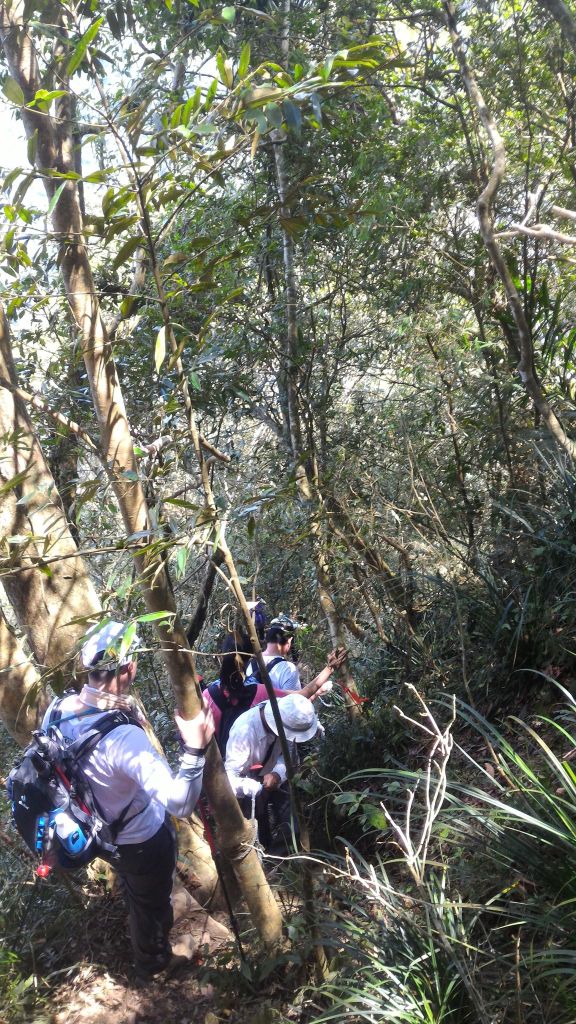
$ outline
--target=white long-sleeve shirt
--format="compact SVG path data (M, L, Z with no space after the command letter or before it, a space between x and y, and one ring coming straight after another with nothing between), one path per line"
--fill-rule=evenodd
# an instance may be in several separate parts
M174 775L166 761L152 745L144 730L135 725L127 724L117 727L100 739L96 747L82 762L82 769L88 780L99 809L108 823L114 822L129 805L125 823L118 833L116 840L118 845L138 843L152 837L162 825L166 811L178 817L186 817L192 812L200 795L205 757L186 753L182 757L178 773ZM62 716L58 725L64 737L72 742L91 730L108 711L99 711L94 714L74 714L76 698L65 698L59 706ZM48 712L42 726L47 724Z
M250 769L252 765L266 763L267 771L276 772L283 783L286 779L287 772L278 737L266 730L261 720L260 709L261 705L257 705L238 717L231 728L226 749L225 769L236 796L254 796L261 790L261 782L256 779L245 778L243 774Z
M275 665L269 672L270 677L272 684L275 689L288 691L301 690L302 686L297 665L284 659ZM263 658L266 665L273 661L279 655L263 653ZM253 668L252 670L252 660L248 666L246 677L246 682L250 684Z

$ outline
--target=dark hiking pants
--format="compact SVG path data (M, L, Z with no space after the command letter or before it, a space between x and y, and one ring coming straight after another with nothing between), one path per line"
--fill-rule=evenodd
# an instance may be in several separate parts
M119 845L119 860L115 861L114 866L120 877L129 908L129 927L136 969L140 975L152 975L165 967L172 955L168 936L173 923L171 896L176 858L176 843L172 826L167 820L153 837L140 843Z
M268 853L275 856L283 856L294 851L293 838L293 829L297 833L296 824L292 814L289 785L285 782L276 789L262 789L255 798L255 815L258 825L258 838L264 849ZM240 803L245 817L251 818L252 804L251 798L241 798Z

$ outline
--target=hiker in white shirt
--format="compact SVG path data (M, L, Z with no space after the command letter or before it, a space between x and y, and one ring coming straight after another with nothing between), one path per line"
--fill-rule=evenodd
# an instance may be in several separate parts
M172 964L173 959L168 935L173 922L171 895L176 858L176 842L169 814L184 818L191 813L200 795L206 750L214 731L212 714L204 709L190 721L175 714L175 720L184 744L179 771L175 774L150 741L139 723L140 714L129 693L136 674L135 637L129 650L122 653L122 639L125 629L123 623L110 622L92 633L82 648L82 661L89 679L79 694L70 694L57 704L58 724L63 736L72 741L93 728L100 718L112 710L124 710L135 722L119 725L104 736L88 756L83 768L102 816L109 823L120 822L115 841L118 848L118 857L112 864L120 876L128 903L130 932L137 976L146 981ZM52 712L52 704L43 726Z
M265 635L266 646L263 655L273 687L278 690L295 691L302 689L298 668L294 662L287 660L293 646L295 633L299 625L282 613L270 622ZM334 669L342 665L347 653L343 648L338 648L329 654L326 665L312 681L318 688L329 679ZM250 660L246 673L246 683L262 682L255 657Z
M259 839L267 852L280 855L288 850L292 826L289 788L286 783L287 771L270 702L266 701L248 710L237 718L231 728L226 749L225 768L232 787L249 817L253 799L255 816L258 822ZM311 739L319 729L319 722L310 699L299 693L290 693L277 703L289 746L293 748L293 764L297 763L296 745ZM271 810L275 828L270 829L268 806Z

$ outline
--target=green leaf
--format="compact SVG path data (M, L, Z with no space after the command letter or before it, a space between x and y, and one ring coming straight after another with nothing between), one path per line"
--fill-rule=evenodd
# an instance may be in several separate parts
M314 115L319 124L323 123L322 122L322 112L320 99L317 93L311 93L310 100Z
M66 186L66 182L62 182L57 189L53 195L50 201L47 212L48 217L51 215L55 208L62 193Z
M246 43L243 47L240 56L238 68L238 77L243 78L247 71L250 63L251 51L250 43Z
M235 21L236 14L236 10L234 6L227 6L222 9L221 14L222 19L226 22L231 23Z
M302 116L298 107L289 100L285 100L281 105L285 121L288 127L293 130L299 136L302 122Z
M51 103L54 99L68 94L67 90L53 90L39 89L36 92L33 100L27 105L32 109L35 105L41 110L45 112L48 110Z
M326 81L329 77L331 72L336 58L336 54L331 54L326 57L324 62L323 67L320 72L322 78Z
M137 297L132 295L125 296L120 305L120 309L121 315L125 318L129 317Z
M112 269L116 270L131 257L138 247L143 245L144 239L138 235L127 240L121 247L112 264Z
M338 794L333 798L333 802L335 805L354 804L358 804L359 800L359 794L352 792L345 792Z
M263 110L257 108L250 111L246 114L246 121L256 123L260 132L263 133L268 130L268 123Z
M190 126L190 130L193 134L206 136L215 134L218 130L217 126L209 122L205 122Z
M177 575L181 577L183 576L185 571L189 556L189 550L185 547L180 547L178 551L177 558Z
M206 112L210 108L216 96L218 89L218 79L214 78L211 83L206 93L206 96L204 101L203 108Z
M122 34L116 14L111 10L106 11L106 17L113 37L118 41L122 38Z
M189 380L191 385L194 390L201 391L201 384L198 375L192 370L189 375Z
M169 619L173 617L175 613L168 611L160 611L156 612L143 614L137 617L135 621L142 623L157 621L165 619Z
M18 186L13 198L13 203L14 207L18 207L23 200L32 182L36 180L36 173L32 172L25 176Z
M136 633L136 622L134 621L127 626L122 636L118 651L118 659L120 662L125 655L126 655L129 650Z
M25 102L25 96L23 91L19 84L11 77L7 77L3 85L2 90L7 99L11 102L21 107Z
M82 180L82 177L79 173L71 171L67 172L62 172L48 168L42 171L43 175L54 178L77 181Z
M67 65L66 72L68 76L72 75L80 65L87 51L88 47L96 36L104 20L104 16L101 16L91 25L78 42Z
M221 49L216 53L215 61L222 84L228 88L232 87L234 78L231 61L227 58Z
M197 511L199 507L197 503L193 503L183 499L169 497L166 498L164 503L173 505L187 509Z
M175 252L168 256L162 265L162 269L172 266L176 265L181 264L189 259L189 254L185 252Z
M389 828L389 823L383 811L376 807L371 805L366 808L365 816L371 827L381 830L385 830Z
M166 327L162 326L159 331L156 339L154 356L156 372L157 370L158 374L166 356Z
M0 495L3 495L13 490L26 480L29 471L25 470L17 474L0 487Z
M95 171L94 171L84 177L83 181L87 183L93 183L98 184L104 182L108 176L112 173L110 169L100 169Z
M2 191L8 192L14 182L19 176L22 172L22 168L16 167L6 175L2 184Z
M269 124L274 128L281 128L283 121L283 116L282 111L276 103L269 103L264 109L264 113Z
M303 216L285 217L279 217L282 228L292 237L298 237L306 227L306 220Z
M32 135L28 138L27 143L27 157L30 164L34 166L36 155L37 150L38 134L37 128Z

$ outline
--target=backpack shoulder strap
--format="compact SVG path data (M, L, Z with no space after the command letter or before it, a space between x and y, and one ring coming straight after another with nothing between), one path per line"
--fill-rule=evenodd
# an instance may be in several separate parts
M61 716L60 706L62 702L63 698L57 696L53 698L46 711L45 716L47 724L47 728L54 724L58 724L60 720Z
M144 728L137 719L125 711L117 710L105 715L87 734L70 744L66 751L66 755L72 758L75 764L79 766L79 760L93 751L102 738L121 725L134 725L139 728ZM91 799L96 810L101 819L107 823L114 841L123 826L127 824L148 808L150 798L142 808L130 817L127 816L136 798L135 796L112 822L108 822L100 807L92 790L90 789ZM83 775L81 767L79 774Z
M103 737L121 725L133 725L142 729L141 724L125 711L117 710L104 715L88 733L74 741L67 747L67 754L76 761L88 754L94 749Z
M252 669L252 674L247 678L254 678L258 683L262 683L260 668L255 657L250 660L250 665ZM276 656L269 661L266 666L269 673L276 665L286 660L283 656Z
M278 663L285 662L285 658L281 656L277 656L271 660L266 666L269 673Z
M219 681L217 680L211 684L207 689L207 691L215 705L222 713L228 705L228 703L225 695L223 692Z

